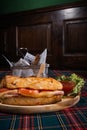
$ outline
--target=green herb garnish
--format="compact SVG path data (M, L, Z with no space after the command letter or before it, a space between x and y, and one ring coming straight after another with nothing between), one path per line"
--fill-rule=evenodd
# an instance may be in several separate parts
M63 75L55 78L59 81L73 81L75 83L75 87L73 88L72 92L69 93L68 96L75 95L79 94L81 91L81 90L85 83L85 80L79 76L74 73L72 74L69 76L67 76Z

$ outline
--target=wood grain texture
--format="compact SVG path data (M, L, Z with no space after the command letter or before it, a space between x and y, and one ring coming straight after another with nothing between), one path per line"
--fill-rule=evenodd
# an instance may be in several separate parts
M87 3L86 1L82 1L76 3L59 6L50 7L50 8L39 9L35 10L16 13L5 15L0 16L1 20L0 21L0 51L1 55L2 53L6 55L9 59L10 60L17 61L15 60L19 59L20 55L18 55L18 48L22 47L27 48L29 52L35 55L38 53L40 54L46 47L48 50L47 63L51 64L50 65L50 68L57 69L74 69L87 70ZM6 66L5 62L0 57L0 66Z

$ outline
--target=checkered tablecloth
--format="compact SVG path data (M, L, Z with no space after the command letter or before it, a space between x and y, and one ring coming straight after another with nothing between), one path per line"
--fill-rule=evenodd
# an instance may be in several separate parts
M73 107L62 110L56 112L46 113L42 113L26 115L11 114L5 113L0 113L0 130L87 130L87 83L86 83L83 89L81 94L81 98L79 102L74 106ZM63 74L68 75L69 75L73 72L67 71L59 71L53 70L55 71L50 70L49 75L52 77L56 77L54 76ZM0 74L0 78L1 78L5 75L9 73L9 71L1 71Z

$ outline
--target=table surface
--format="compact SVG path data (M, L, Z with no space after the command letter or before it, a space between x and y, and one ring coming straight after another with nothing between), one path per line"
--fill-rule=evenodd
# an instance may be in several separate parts
M73 107L58 111L54 112L43 113L33 114L23 115L18 114L0 113L0 130L87 130L87 81L85 84L85 85L82 90L81 94L81 98L79 102L74 106ZM63 74L65 75L69 75L73 72L69 71L64 71L50 70L49 73L50 76L55 78L55 76L58 76ZM0 77L1 79L4 75L9 74L9 71L0 71ZM86 81L86 79L84 80Z

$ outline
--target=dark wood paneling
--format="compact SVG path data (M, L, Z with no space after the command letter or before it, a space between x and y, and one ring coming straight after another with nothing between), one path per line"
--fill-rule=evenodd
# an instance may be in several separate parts
M80 19L78 20L73 20L65 21L64 26L65 26L64 29L64 41L63 45L64 49L64 55L73 55L71 56L76 55L84 56L86 55L87 57L87 46L86 48L87 44L87 35L86 37L87 31L87 19Z
M77 69L87 69L87 64L83 64L86 63L87 63L87 15L85 15L86 11L87 8L79 8L81 9L77 8L77 9L72 8L71 10L72 14L73 14L72 17L67 19L67 17L64 21L63 19L63 49L62 64L65 66L63 67L69 68L67 67L74 69L72 68ZM74 15L75 13L75 16L73 16Z
M18 38L17 36L18 40L17 38L18 42L18 48L22 48L21 47L25 48L27 47L29 51L29 52L33 53L32 52L35 54L39 52L44 50L44 48L48 48L48 50L50 53L51 54L52 47L51 46L51 24L36 24L38 25L24 26L17 27L17 32Z
M28 48L29 52L35 55L38 53L41 53L46 47L48 50L47 63L49 63L52 69L77 69L86 70L87 68L87 2L82 2L78 2L75 4L70 4L61 6L57 6L49 8L42 9L23 12L0 16L1 20L0 21L0 47L1 45L0 51L1 55L3 52L9 59L14 61L17 58L19 58L18 52L18 48L25 47L23 48ZM0 65L0 67L2 63L1 61Z
M6 68L6 66L9 67L9 65L6 61L2 56L4 54L9 60L13 60L14 62L16 55L16 43L15 45L16 41L16 37L15 33L16 35L15 31L16 33L15 27L11 26L13 27L9 27L1 28L0 31L0 66L3 67L5 66Z

